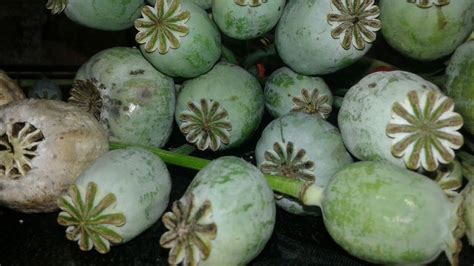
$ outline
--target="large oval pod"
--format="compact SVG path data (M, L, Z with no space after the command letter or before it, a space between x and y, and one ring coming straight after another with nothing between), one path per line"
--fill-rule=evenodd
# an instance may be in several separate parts
M337 173L329 183L324 191L322 202L322 207L325 226L332 237L336 242L352 255L373 263L405 265L425 264L432 262L443 250L454 265L457 261L457 256L461 249L460 239L464 233L462 219L458 216L462 211L460 197L454 203L448 199L439 185L424 176L389 164L377 162L358 162L350 165Z
M108 151L108 142L106 132L94 117L78 108L61 101L29 99L15 101L0 107L0 205L22 212L52 212L58 209L56 200L78 177L89 166L101 155Z
M376 38L376 33L382 25L377 18L380 9L374 4L374 0L353 1L329 0L299 0L297 1L289 1L279 22L276 30L275 43L279 54L285 63L296 72L307 75L315 75L331 73L349 65L361 58L369 49ZM352 6L355 2L359 3L354 11Z
M380 0L380 6L381 10L380 14L380 18L383 24L382 33L386 41L398 51L406 56L419 60L427 61L434 60L452 53L472 32L474 23L472 18L474 10L474 2L471 0L420 0L406 1Z
M446 70L446 74L448 78L446 85L447 93L455 102L457 111L463 116L464 122L464 127L469 133L474 135L474 41L469 41L459 47L453 55Z
M154 7L146 5L142 11L142 18L137 19L135 23L135 28L139 31L135 39L139 43L144 57L149 61L160 71L174 77L194 78L210 70L220 57L221 53L221 45L220 34L216 26L211 20L205 10L188 0L157 0Z
M181 199L173 204L172 211L167 213L163 217L163 222L169 231L162 235L160 243L163 247L171 249L168 262L173 265L181 263L185 265L245 265L260 253L271 236L275 222L275 206L273 198L273 193L262 173L254 166L239 158L230 156L220 158L213 161L198 173Z
M386 161L396 165L414 170L423 169L430 171L436 170L440 164L447 164L454 160L454 150L459 149L463 143L463 136L457 131L462 127L463 121L462 117L454 111L454 105L452 100L441 93L435 85L412 73L400 71L378 72L365 77L348 91L344 98L338 117L338 121L344 143L353 156L361 160L376 161Z
M250 137L257 128L262 118L264 110L264 99L262 90L257 79L239 66L222 62L216 65L211 71L197 78L184 82L177 99L176 110L176 121L188 142L193 143L201 150L209 149L214 151L237 147Z
M274 0L270 1L254 0L221 0L212 2L212 11L213 17L217 25L224 34L230 37L241 40L246 40L256 38L263 35L272 29L277 23L283 12L286 0Z
M264 130L256 146L255 153L257 164L261 171L266 174L288 177L290 179L298 179L304 181L313 186L325 187L335 173L346 165L352 163L352 158L346 150L339 132L336 127L319 117L303 113L290 113L272 121ZM319 209L312 207L306 207L301 203L293 198L278 196L276 203L286 211L296 214L302 214L320 215Z
M93 165L84 172L70 188L67 195L62 196L57 202L62 211L57 218L60 225L67 226L66 236L69 240L78 241L80 249L86 251L94 248L101 253L107 253L110 249L110 245L122 244L134 238L157 221L167 206L171 189L171 182L170 175L165 165L159 157L147 151L135 148L111 151L98 158Z
M135 48L116 47L101 51L89 59L78 71L75 78L75 84L71 92L70 103L76 105L93 114L104 126L108 131L110 140L146 145L151 145L161 147L167 142L172 130L175 102L175 91L173 79L161 73L142 57L139 50Z
M127 29L133 26L135 19L139 17L141 8L144 6L144 0L102 0L98 1L94 0L48 0L46 7L51 10L52 14L57 14L64 11L67 17L78 24L95 29L115 31Z

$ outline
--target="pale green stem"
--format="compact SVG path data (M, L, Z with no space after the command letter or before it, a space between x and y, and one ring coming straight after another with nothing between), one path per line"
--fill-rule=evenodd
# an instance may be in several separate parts
M313 186L301 180L291 179L285 177L269 175L264 175L271 188L276 192L299 199L306 205L311 206L320 206L323 188ZM209 160L165 150L158 148L139 145L114 142L110 142L109 146L111 150L133 147L143 148L153 153L161 158L165 163L196 170L200 170L210 163L210 160Z
M333 107L339 109L341 108L342 104L344 98L343 97L335 96L334 95Z
M194 145L186 144L184 144L176 148L172 149L170 149L170 151L176 153L181 154L188 155L195 151L196 149Z

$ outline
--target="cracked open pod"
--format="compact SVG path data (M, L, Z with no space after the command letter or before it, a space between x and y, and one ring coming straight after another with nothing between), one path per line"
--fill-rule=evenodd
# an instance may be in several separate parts
M261 172L254 166L239 158L227 156L217 159L211 162L198 173L181 199L173 203L172 210L164 214L163 222L168 231L161 236L160 243L162 247L171 249L167 261L172 265L183 263L183 265L245 265L258 255L262 250L272 234L275 222L275 205L272 191Z
M0 205L24 212L49 212L57 209L56 199L73 183L82 171L93 163L95 159L108 150L107 136L103 128L92 116L78 108L59 101L31 99L13 102L0 108Z
M338 116L338 120L344 143L348 149L353 155L361 160L386 161L399 166L414 170L419 170L435 171L442 165L448 164L454 160L455 155L454 151L463 145L463 136L457 131L463 126L463 119L458 113L454 112L454 101L442 94L435 85L414 74L401 71L393 71L391 72L378 72L367 76L349 90L345 96Z
M79 248L84 251L94 249L101 253L109 253L111 245L123 244L135 237L155 223L159 218L168 204L171 187L170 175L165 165L159 157L147 151L136 148L129 148L111 151L101 156L87 169L81 175L64 196L58 200L58 204L62 211L58 217L58 223L67 227L66 232L67 239L78 242Z

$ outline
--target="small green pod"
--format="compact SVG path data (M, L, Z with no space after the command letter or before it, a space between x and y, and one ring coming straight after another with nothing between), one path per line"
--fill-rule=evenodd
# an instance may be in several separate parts
M74 85L68 103L78 106L91 113L101 122L108 131L110 140L143 145L150 145L160 147L164 146L171 134L173 122L175 103L175 91L173 79L161 73L142 57L139 50L135 48L116 47L101 51L89 59L77 72Z
M450 202L438 184L422 175L389 164L378 162L358 162L350 165L338 172L325 188L321 205L326 228L334 240L348 252L357 257L372 263L382 264L413 265L427 264L437 258L441 251L445 252L452 265L456 265L458 254L462 248L460 239L464 233L464 225L461 217L462 209L462 197L458 197L455 201Z
M474 25L473 21L474 3L472 0L401 0L397 1L389 0L380 0L380 18L383 24L382 31L384 38L391 46L404 55L417 60L428 61L438 59L451 53L471 34Z
M94 0L48 0L46 7L51 10L52 14L56 14L64 12L69 19L81 25L96 29L113 31L124 30L133 26L135 20L139 17L141 8L145 5L143 0L102 0L98 1Z
M264 99L262 90L257 79L239 66L222 62L216 65L211 71L197 78L184 82L177 99L175 118L180 130L186 137L187 141L196 145L199 150L210 149L214 151L237 147L250 137L257 128L262 118L264 110Z
M161 246L171 249L167 261L172 265L183 263L185 265L227 265L231 266L247 264L260 253L268 241L273 231L276 211L272 191L262 173L254 166L239 158L227 156L215 160L201 170L196 176L181 199L173 203L172 211L163 215L163 222L169 231L162 235L160 241Z
M213 17L217 25L224 34L230 37L241 40L246 40L259 37L270 31L277 23L283 12L286 0L273 0L269 1L265 0L221 0L212 2L212 11Z
M188 0L157 0L154 7L146 5L142 11L142 17L136 20L135 27L138 31L135 38L140 47L144 57L158 70L168 75L175 77L193 78L203 74L210 70L221 56L221 45L220 34L217 28L210 18L205 10Z
M266 108L273 117L277 118L292 111L301 112L317 115L325 119L329 116L332 110L333 96L328 86L322 78L302 75L297 73L286 67L283 67L274 71L268 79L266 83L264 92Z
M268 174L288 177L290 179L299 179L307 182L313 186L318 186L324 188L336 172L353 161L351 157L345 148L340 134L336 127L319 117L299 112L287 114L271 122L263 131L261 137L258 141L255 151L257 165L263 173ZM320 215L319 209L307 207L303 205L297 200L287 197L278 196L276 201L279 206L291 213L303 215Z
M344 143L352 155L361 160L374 161L384 161L413 170L423 169L434 172L442 164L448 164L454 160L455 155L454 151L462 146L464 141L463 136L457 131L463 126L463 119L458 113L454 112L454 104L452 100L441 93L435 85L412 73L400 71L377 72L365 77L348 91L345 96L338 117L338 122Z
M446 74L448 78L446 85L447 93L454 101L456 105L456 110L463 116L464 122L464 127L469 133L474 135L474 41L470 41L460 46L453 55L446 70Z
M98 158L93 165L84 172L70 188L67 195L60 197L58 204L62 211L58 217L58 223L67 227L66 236L69 240L77 241L81 250L86 251L94 248L101 253L108 253L111 245L122 244L132 239L155 223L167 207L171 188L171 180L170 175L165 165L159 157L147 151L135 148L111 151Z
M376 33L381 27L381 23L377 18L379 14L379 8L374 4L374 0L357 1L354 11L352 1L330 0L299 0L297 1L289 1L280 20L276 29L275 44L279 54L283 61L296 72L307 75L317 75L331 73L350 65L362 57L369 49L376 38Z

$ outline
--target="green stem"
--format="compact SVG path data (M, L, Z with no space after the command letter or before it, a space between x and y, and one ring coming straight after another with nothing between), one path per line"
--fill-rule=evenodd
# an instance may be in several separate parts
M170 149L170 151L176 153L181 154L188 155L194 152L196 149L194 145L186 144L184 144L176 148L172 149Z
M339 109L341 108L342 104L344 98L343 97L335 96L334 95L333 107Z
M305 205L314 206L320 206L322 195L322 188L314 186L310 186L305 182L301 180L289 179L285 177L269 175L264 175L272 189L276 192L290 196L301 200ZM133 147L137 147L145 149L160 157L165 163L195 170L200 170L210 163L210 160L209 160L165 150L158 148L139 145L114 142L110 142L109 146L111 150Z

